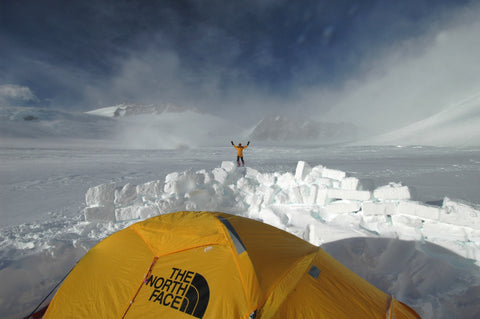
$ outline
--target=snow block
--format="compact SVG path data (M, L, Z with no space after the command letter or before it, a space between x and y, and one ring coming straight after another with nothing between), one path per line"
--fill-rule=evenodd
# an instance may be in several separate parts
M425 205L417 202L411 201L400 201L397 210L398 214L410 215L419 217L423 219L438 220L440 216L440 208L438 207Z
M256 189L256 194L262 198L262 205L269 205L273 203L276 191L276 190L273 186L261 185Z
M390 183L390 184L383 186L380 187L374 190L373 195L373 196L379 200L408 200L411 198L409 189L407 186L403 186L400 184L394 183Z
M184 198L175 197L171 197L166 199L157 200L156 203L159 213L166 213L173 212L177 210L184 210L185 206L184 202Z
M255 185L256 187L256 181L248 178L242 177L237 182L237 188L241 191L247 193L254 193L256 190Z
M372 215L370 216L363 216L360 223L360 226L365 229L369 231L380 235L386 232L391 232L392 228L386 215Z
M194 176L195 184L198 185L196 186L210 183L213 178L210 177L206 170L202 170L200 171L195 172Z
M261 174L260 172L252 168L248 167L246 167L246 172L245 177L257 180Z
M103 205L90 207L85 207L84 212L85 220L88 221L97 221L110 222L115 220L114 208L113 204L107 204Z
M86 202L87 206L97 206L112 205L114 201L116 184L114 183L108 183L106 184L102 184L88 189L86 195Z
M163 193L163 184L161 181L157 180L138 185L137 184L136 191L138 195L141 195L151 197L157 197Z
M281 190L275 197L274 202L278 204L289 204L290 200L289 194L284 190Z
M366 201L362 203L362 211L365 216L384 215L392 215L396 213L396 205L392 202L372 202Z
M361 206L359 202L350 201L346 201L340 200L341 201L336 201L329 204L323 208L324 212L328 213L329 214L342 214L358 212L360 210Z
M221 184L224 184L228 176L228 175L227 171L222 168L214 168L212 172L215 181L216 181Z
M145 219L157 215L158 213L157 209L153 206L129 206L131 207L120 208L115 210L115 217L116 221L123 221L139 219Z
M301 194L305 204L309 204L312 205L316 203L316 200L318 192L319 186L314 184L310 184L312 185L302 185L300 189L301 190Z
M137 187L129 183L125 184L121 190L115 190L115 197L114 204L117 205L121 206L128 205L135 201L135 200L137 196Z
M320 206L324 207L327 203L328 195L327 197L328 192L328 188L323 185L320 185L317 192L315 203Z
M190 192L185 195L186 201L186 210L217 210L217 203L216 198L211 196L207 189L197 189Z
M333 199L343 199L348 200L365 201L370 199L372 194L368 191L345 190L343 189L328 189L327 194L328 198Z
M423 226L422 232L424 236L427 240L436 241L445 241L445 234L448 234L449 241L456 241L463 242L468 241L468 236L466 232L464 227L456 226L443 223L440 223L432 221L427 221Z
M165 193L170 194L184 194L194 189L195 189L197 181L198 176L190 171L185 171L185 172L178 174L174 180L169 174L167 176L164 188Z
M296 187L291 188L289 194L289 196L293 204L303 204L304 202L301 190L302 189L298 186L294 186Z
M140 217L139 210L140 206L130 206L128 207L115 209L115 219L117 222L122 221L139 219Z
M342 171L333 169L323 168L322 173L322 177L331 179L339 181L343 180L346 176L346 173Z
M313 178L322 178L322 174L324 169L324 166L322 165L317 165L311 169L311 171L309 175L310 176Z
M234 170L236 166L236 164L234 162L230 161L222 161L221 166L221 168L225 170L226 172L230 172Z
M403 230L406 228L414 228L420 230L422 229L424 222L421 218L413 216L399 215L393 215L391 216L392 222L393 224L397 226L397 228L402 228Z
M282 174L277 177L277 184L280 188L285 189L290 188L296 185L297 184L295 178L293 174L289 172L285 172L287 173Z
M458 202L453 201L446 197L445 197L443 202L442 209L439 220L445 223L448 223L456 225L465 226L480 230L480 211L475 209L468 205Z
M342 179L340 184L340 188L346 190L357 190L359 184L359 180L357 178L353 177L347 177L343 179Z
M295 179L300 180L304 180L305 178L311 171L312 170L309 164L303 161L298 161L295 173Z
M263 185L269 187L275 184L276 183L276 179L274 175L275 174L268 173L264 173L266 174L260 174L256 176L256 179L260 185Z

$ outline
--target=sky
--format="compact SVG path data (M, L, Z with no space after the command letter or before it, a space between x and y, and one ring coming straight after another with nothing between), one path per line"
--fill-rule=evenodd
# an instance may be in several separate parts
M195 107L205 112L247 121L258 120L271 113L285 113L348 121L383 128L418 120L475 91L480 83L480 44L477 36L480 26L475 20L480 11L476 1L460 0L334 0L327 1L253 0L235 1L213 0L198 1L190 0L99 0L95 1L27 0L0 0L0 105L47 107L82 111L123 103L174 103L187 107Z

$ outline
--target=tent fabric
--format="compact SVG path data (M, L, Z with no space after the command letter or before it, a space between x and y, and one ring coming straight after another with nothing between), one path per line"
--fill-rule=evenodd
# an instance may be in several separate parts
M106 238L90 250L80 261L60 287L49 306L44 318L274 318L395 318L399 319L420 318L412 309L379 290L350 271L321 249L287 232L248 218L217 212L192 212L188 211L162 215L137 223Z

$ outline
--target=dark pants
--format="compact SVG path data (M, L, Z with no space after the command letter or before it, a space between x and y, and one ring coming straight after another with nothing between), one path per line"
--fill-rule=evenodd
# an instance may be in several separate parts
M239 167L240 165L240 159L241 161L243 166L245 163L243 157L237 156L237 163Z

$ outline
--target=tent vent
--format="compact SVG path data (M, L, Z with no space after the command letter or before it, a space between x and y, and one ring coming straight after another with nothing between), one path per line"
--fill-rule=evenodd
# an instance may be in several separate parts
M313 277L314 279L318 279L319 276L321 272L321 270L314 265L313 264L309 271L309 275Z
M226 218L219 216L219 220L223 223L229 232L229 234L239 255L244 252L246 251L246 249L238 234L235 230L234 228L231 224Z

